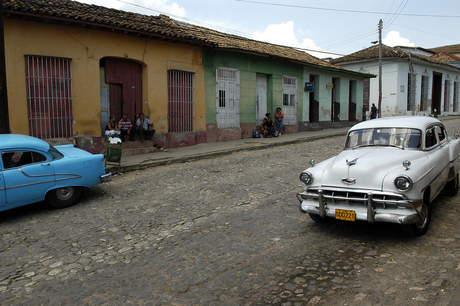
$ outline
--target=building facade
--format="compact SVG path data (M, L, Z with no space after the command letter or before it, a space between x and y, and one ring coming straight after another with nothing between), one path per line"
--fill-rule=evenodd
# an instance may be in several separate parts
M460 69L448 64L439 61L435 58L405 51L400 48L391 48L383 45L382 70L382 94L381 113L382 117L406 115L420 115L425 116L437 114L451 115L460 113ZM374 46L335 60L332 62L349 70L378 74L379 64L378 46ZM379 95L378 77L370 80L369 103L378 105Z
M91 152L101 152L104 148L104 129L110 115L114 115L117 122L125 113L133 122L141 111L153 122L156 130L155 143L165 147L178 147L216 141L223 141L252 137L252 131L259 128L266 112L274 113L277 107L281 107L285 117L285 133L292 133L324 126L328 127L356 121L362 104L362 91L364 79L373 75L345 70L295 49L261 42L222 33L173 20L166 16L145 16L72 1L39 1L8 0L3 2L4 8L6 67L10 128L12 133L25 134L56 142L63 140L72 141Z

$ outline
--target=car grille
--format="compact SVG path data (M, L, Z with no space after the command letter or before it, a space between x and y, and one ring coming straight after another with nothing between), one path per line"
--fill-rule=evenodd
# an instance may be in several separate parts
M369 202L369 198L370 196L374 208L380 208L411 207L412 203L404 195L393 193L387 193L376 191L354 190L350 189L330 188L308 188L306 193L302 193L302 198L306 199L309 198L319 198L321 191L324 204L358 206L362 206L366 207Z

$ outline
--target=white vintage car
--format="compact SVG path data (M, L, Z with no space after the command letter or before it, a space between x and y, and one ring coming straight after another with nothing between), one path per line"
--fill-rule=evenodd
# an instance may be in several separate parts
M444 188L446 194L452 196L456 195L459 181L460 140L449 138L443 124L435 118L411 116L413 117L391 117L361 122L350 129L346 138L344 150L336 156L316 164L315 160L310 161L311 167L302 172L300 178L304 189L297 194L300 212L308 214L315 222L323 222L330 218L352 221L360 220L370 222L387 222L401 224L405 232L414 236L421 236L427 232L431 217L430 204Z

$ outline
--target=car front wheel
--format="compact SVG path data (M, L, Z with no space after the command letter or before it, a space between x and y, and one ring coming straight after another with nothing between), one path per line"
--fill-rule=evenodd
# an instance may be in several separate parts
M63 187L56 189L50 190L46 195L46 199L50 206L57 208L65 208L73 205L77 202L80 197L81 193L81 187L74 187L70 186L68 187Z
M431 217L431 211L428 203L425 199L422 204L421 213L422 217L417 223L411 224L403 225L403 230L406 234L417 237L424 235L427 231L430 223Z

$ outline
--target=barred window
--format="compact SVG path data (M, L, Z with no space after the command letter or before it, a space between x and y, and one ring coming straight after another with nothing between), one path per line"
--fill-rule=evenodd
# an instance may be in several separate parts
M189 132L193 131L194 105L194 74L189 72L170 70L168 73L168 132Z
M422 76L421 91L421 96L420 111L427 111L428 109L429 88L429 76Z
M458 109L460 102L460 85L459 87L460 82L454 82L454 86L453 101L453 112L457 112L460 110Z
M26 85L29 125L29 135L40 138L64 138L73 136L73 120L72 97L71 68L71 59L28 55L25 57L26 75Z
M416 80L416 76L411 74L412 73L408 73L407 95L407 111L414 111L415 109L415 102Z
M297 124L297 89L298 91L297 84L297 78L295 77L283 75L282 96L282 110L284 114L284 118L283 119L284 125L289 126L289 125L294 126Z
M283 76L283 105L288 106L295 106L296 102L297 90L297 78L293 77L285 76Z
M444 112L448 112L450 107L449 108L452 97L452 82L448 80L445 80L444 93Z

